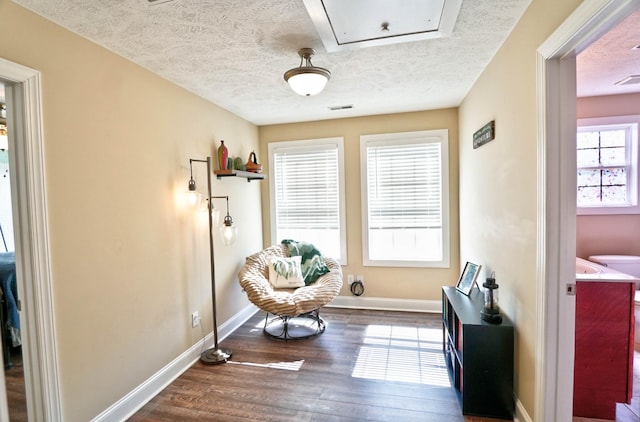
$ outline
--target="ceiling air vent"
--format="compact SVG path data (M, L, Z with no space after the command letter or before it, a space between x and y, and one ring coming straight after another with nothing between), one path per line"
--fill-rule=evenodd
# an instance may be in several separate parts
M344 110L348 109L352 109L353 107L353 105L343 105L339 106L332 106L328 108L332 111Z
M615 83L615 85L619 86L626 85L631 85L640 83L640 75L631 75Z

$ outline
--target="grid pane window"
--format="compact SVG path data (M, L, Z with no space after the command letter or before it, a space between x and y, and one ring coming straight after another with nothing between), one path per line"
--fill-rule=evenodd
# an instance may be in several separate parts
M577 207L588 207L627 206L631 204L631 182L630 178L631 162L631 130L630 125L613 125L609 126L587 127L579 128L577 135Z

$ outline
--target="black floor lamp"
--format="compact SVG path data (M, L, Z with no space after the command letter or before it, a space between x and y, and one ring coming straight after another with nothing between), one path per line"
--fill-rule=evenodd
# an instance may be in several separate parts
M215 268L214 251L213 224L213 199L227 199L227 213L224 219L222 230L224 243L230 245L235 239L235 227L229 213L228 196L212 196L212 172L211 157L207 157L206 160L190 159L190 178L188 186L189 193L197 196L195 181L192 174L192 163L197 162L206 163L207 167L207 207L209 235L210 262L212 299L213 327L214 343L213 347L201 353L200 360L206 364L219 364L226 363L231 358L232 354L231 350L219 348L218 343L217 315L216 304ZM194 203L198 201L191 201Z

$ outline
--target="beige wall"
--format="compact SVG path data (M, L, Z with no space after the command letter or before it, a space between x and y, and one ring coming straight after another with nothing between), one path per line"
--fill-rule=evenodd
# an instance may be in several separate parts
M455 284L459 275L458 244L458 206L457 202L458 168L458 143L457 108L433 111L373 116L325 121L266 126L260 127L260 144L261 160L265 165L265 172L268 172L267 144L271 142L336 137L344 137L345 147L345 178L347 221L346 220L348 265L343 267L343 274L362 274L365 281L365 297L378 297L404 299L441 300L441 286ZM423 130L449 129L449 165L450 185L451 263L450 268L438 269L408 268L362 267L361 193L360 176L360 135L377 134ZM263 235L266 244L279 242L270 238L270 216L268 183L262 184L263 209ZM348 286L344 286L341 295L349 295Z
M632 215L577 215L576 237L576 255L585 259L592 255L614 254L633 255L640 255L640 232L640 214ZM577 104L577 118L589 118L632 115L640 115L640 94L625 94L627 95L604 96L579 98Z
M485 265L485 272L481 277L493 271L500 286L500 303L503 310L516 325L516 394L530 416L534 417L537 326L536 279L536 138L536 50L545 40L582 1L576 0L558 2L554 0L533 0L529 8L460 106L460 211L461 261L469 260ZM496 121L496 139L477 149L472 148L472 134L492 119Z
M134 65L5 0L0 0L0 56L42 72L46 174L55 306L64 420L88 421L200 339L200 330L190 328L189 314L199 309L207 331L211 330L206 235L197 221L174 202L188 177L188 158L212 155L219 140L224 138L233 153L244 157L259 144L259 158L266 164L267 142L335 136L345 137L346 156L348 273L364 273L368 296L438 300L441 285L455 283L462 262L469 260L483 264L487 272L496 271L504 311L516 324L516 393L530 416L534 416L536 323L536 99L535 50L581 2L573 1L535 0L459 108L459 116L456 109L264 127L260 129ZM451 240L451 269L388 269L361 266L358 141L359 135L443 128L450 128ZM227 179L214 182L215 194L230 194L232 215L244 235L233 248L218 247L219 318L222 323L246 304L234 276L245 255L271 242L267 200L260 224L260 195L268 200L268 184ZM498 138L476 150L471 149L472 133L495 118ZM195 178L203 181L204 171L198 167ZM460 161L459 198L458 204L458 155Z
M212 327L207 231L200 217L182 208L177 199L186 188L189 175L188 159L211 156L222 138L233 153L245 158L258 144L258 129L254 125L45 20L7 0L0 0L0 57L40 71L42 76L46 182L56 333L64 421L89 421L200 340L201 327L191 328L190 312L199 310L207 333ZM260 183L235 179L214 180L215 195L230 195L231 212L242 236L233 247L217 246L218 315L220 324L249 304L234 278L246 255L262 248L260 213ZM197 164L194 169L201 190L206 189L206 167Z

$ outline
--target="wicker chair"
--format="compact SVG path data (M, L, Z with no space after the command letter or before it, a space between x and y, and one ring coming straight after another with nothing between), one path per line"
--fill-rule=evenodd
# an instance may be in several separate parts
M314 284L293 289L276 289L269 283L269 257L274 256L285 257L289 256L288 248L284 245L275 245L267 248L246 258L246 262L240 270L238 276L240 285L246 293L249 301L267 313L265 320L264 333L273 338L286 340L303 339L319 335L325 330L326 324L319 314L320 308L333 300L338 294L342 286L342 272L341 267L336 260L328 257L323 257L326 265L331 271L319 277Z

